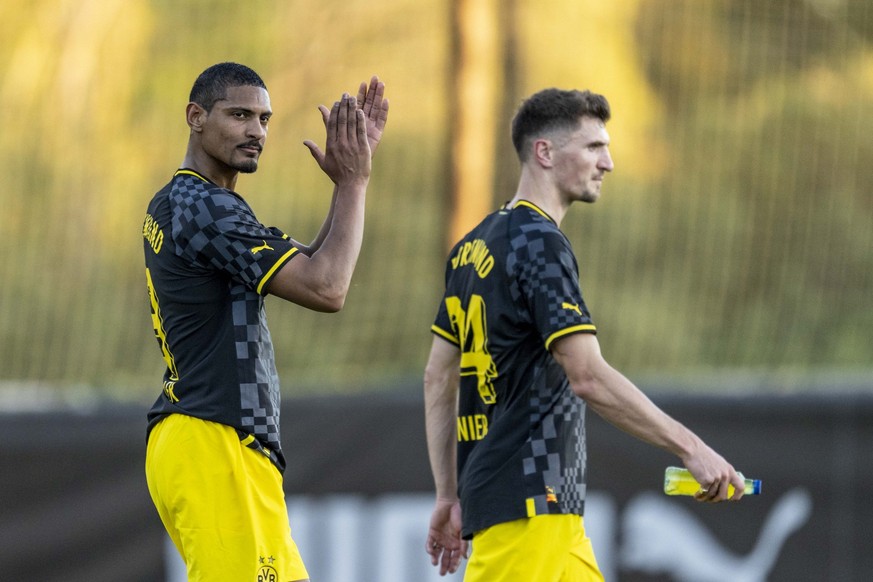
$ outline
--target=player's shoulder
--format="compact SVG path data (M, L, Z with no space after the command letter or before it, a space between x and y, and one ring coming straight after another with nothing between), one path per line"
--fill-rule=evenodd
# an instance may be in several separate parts
M191 208L194 212L217 209L228 211L243 212L247 213L251 211L248 205L243 198L233 191L220 186L208 180L195 172L180 171L176 172L170 184L169 198L171 203L186 208Z
M538 207L531 203L522 201L509 211L509 232L513 248L535 245L555 245L564 246L567 240L564 234L551 217Z
M511 226L514 228L523 228L527 230L547 232L559 231L557 224L546 212L536 205L525 200L521 200L515 206L510 209L503 210L508 213Z
M159 208L166 208L172 191L173 185L172 180L166 184L153 195L148 206L148 214L157 214Z

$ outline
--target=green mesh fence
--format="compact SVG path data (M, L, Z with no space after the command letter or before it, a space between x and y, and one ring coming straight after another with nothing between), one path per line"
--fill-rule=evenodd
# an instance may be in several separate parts
M241 177L237 186L263 221L305 241L314 236L327 209L331 188L301 144L306 137L324 141L317 103L329 103L376 72L387 82L392 114L370 187L365 243L344 312L317 315L271 297L267 306L283 387L288 393L381 389L419 377L431 341L428 329L440 295L450 198L449 119L453 91L452 2L401 0L303 3L169 2L162 0L39 0L4 3L0 11L0 99L5 111L0 143L0 231L6 244L0 258L0 383L93 388L126 398L150 398L158 393L163 363L151 331L139 234L146 203L182 160L187 136L183 113L190 85L202 68L224 59L245 62L260 72L269 88L275 114L258 174ZM594 315L606 358L632 377L709 388L765 377L774 388L793 388L821 375L831 382L871 376L873 269L873 4L866 1L622 0L612 2L516 0L499 4L500 66L493 74L506 82L502 103L465 103L504 111L499 126L478 129L499 135L494 192L483 193L495 205L511 196L518 167L508 145L508 114L521 97L545 86L590 88L609 96L615 116L609 126L616 166L597 205L574 208L562 224L578 254L585 297Z

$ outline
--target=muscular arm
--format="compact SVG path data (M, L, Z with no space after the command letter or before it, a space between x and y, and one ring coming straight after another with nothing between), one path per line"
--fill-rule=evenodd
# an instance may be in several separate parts
M307 145L322 169L336 185L335 203L330 228L319 248L309 256L302 254L285 264L271 281L267 289L269 293L317 311L337 311L342 308L360 250L363 236L365 196L371 168L371 159L363 111L356 109L355 99L345 94L330 112L327 125L327 143L324 153L310 141Z
M284 265L267 287L268 292L314 310L331 312L340 310L344 304L363 239L364 213L364 202L373 156L380 142L387 121L389 102L384 97L384 84L374 75L369 84L361 83L356 99L347 95L330 110L323 106L319 106L327 133L327 144L324 152L310 140L304 142L321 168L335 184L329 211L317 236L308 246L295 242L302 254Z
M593 410L607 421L635 437L677 455L700 483L708 485L709 492L699 499L717 501L727 499L727 484L733 484L736 490L733 499L740 499L744 488L743 482L731 465L690 430L657 407L649 398L624 376L608 364L602 356L596 336L589 334L572 334L556 341L552 348L552 354L565 371L575 394L584 399Z

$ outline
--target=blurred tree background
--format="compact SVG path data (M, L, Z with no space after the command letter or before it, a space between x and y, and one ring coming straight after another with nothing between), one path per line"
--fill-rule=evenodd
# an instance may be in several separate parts
M159 393L163 364L150 327L140 235L145 205L181 162L187 140L184 111L190 86L204 67L227 59L249 64L266 79L275 113L260 169L236 184L262 220L306 241L315 235L329 204L331 186L301 144L305 138L325 139L316 105L330 102L376 72L386 81L392 106L388 130L373 167L364 247L346 306L341 314L316 314L272 298L267 305L284 390L288 394L386 389L418 379L430 344L429 326L440 296L444 258L454 235L512 196L519 169L508 136L509 119L523 97L543 87L590 88L609 97L615 173L607 177L601 202L572 210L562 225L578 254L585 297L594 315L607 359L640 383L711 390L749 386L783 390L871 383L873 335L873 4L867 0L551 0L459 0L307 1L16 0L0 5L0 101L4 108L0 148L0 231L5 242L0 258L0 382L13 390L47 388L148 401Z

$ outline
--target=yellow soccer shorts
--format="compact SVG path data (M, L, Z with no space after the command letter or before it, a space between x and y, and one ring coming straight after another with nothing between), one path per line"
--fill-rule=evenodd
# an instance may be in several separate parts
M146 475L150 494L166 530L185 561L189 582L288 582L308 579L308 575L291 533L280 473L264 454L245 446L234 429L228 426L174 413L161 421L150 432L146 457Z
M464 582L513 582L526 581L549 582L605 582L596 562L590 540L585 533L583 519L577 515L548 514L521 519L492 526L474 534L472 544L472 552L466 568Z

